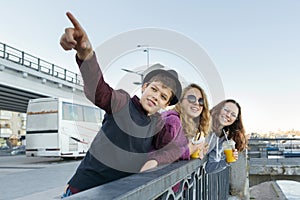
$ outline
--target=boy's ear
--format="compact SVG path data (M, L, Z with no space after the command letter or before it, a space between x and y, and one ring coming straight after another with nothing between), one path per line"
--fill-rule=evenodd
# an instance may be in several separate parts
M144 83L142 86L142 94L148 86L148 83Z

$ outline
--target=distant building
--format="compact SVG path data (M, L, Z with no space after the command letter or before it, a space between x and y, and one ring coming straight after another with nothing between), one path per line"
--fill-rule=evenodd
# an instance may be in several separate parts
M5 139L15 136L19 138L24 137L26 133L26 114L24 113L13 112L11 111L0 110L0 138L5 138Z

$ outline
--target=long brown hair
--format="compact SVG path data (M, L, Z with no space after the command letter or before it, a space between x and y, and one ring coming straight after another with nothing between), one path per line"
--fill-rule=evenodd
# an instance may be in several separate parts
M245 131L242 120L242 113L240 105L234 100L232 99L228 99L222 101L211 109L210 112L212 119L212 126L211 128L213 132L214 132L220 137L224 136L223 129L227 134L228 132L228 137L229 139L233 139L236 143L236 147L238 151L242 151L247 148L248 142L247 138L245 134ZM227 103L231 103L235 104L238 108L239 111L237 117L234 122L234 123L228 126L223 127L220 123L219 120L219 116L221 111L225 105Z
M208 102L207 97L204 91L199 85L195 84L191 84L185 88L184 89L182 93L181 97L179 101L175 106L174 110L179 113L182 126L184 131L187 138L191 138L195 135L197 131L199 131L203 132L205 137L208 133L210 128L210 116ZM199 121L192 120L189 118L187 116L183 111L182 106L181 108L181 103L187 92L188 91L194 88L198 89L201 93L204 101L203 109L200 115L197 119Z

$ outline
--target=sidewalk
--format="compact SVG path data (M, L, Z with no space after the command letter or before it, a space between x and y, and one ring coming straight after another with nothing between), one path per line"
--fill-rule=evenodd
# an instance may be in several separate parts
M79 163L80 162L69 162L71 163L66 163L46 165L41 164L29 165L24 164L16 165L13 169L9 169L9 173L5 171L8 165L9 164L0 163L0 171L1 169L0 178L1 182L6 183L1 185L0 190L0 200L16 199L21 200L59 199L62 193L67 182L72 175L75 171Z
M300 198L300 182L295 181L283 180L279 180L275 182L279 185L279 186L281 190L284 194L287 199L290 200L299 200Z
M250 199L261 200L299 200L300 198L300 193L299 189L300 187L300 183L295 181L281 180L277 180L279 181L271 181L262 183L251 187L250 190Z

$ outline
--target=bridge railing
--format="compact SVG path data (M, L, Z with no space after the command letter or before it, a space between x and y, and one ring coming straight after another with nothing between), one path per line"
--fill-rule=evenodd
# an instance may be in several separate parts
M58 66L54 64L34 56L0 42L0 58L2 58L16 63L22 65L26 67L49 75L69 82L79 85L83 86L83 82L81 77L82 76L78 74Z
M161 168L160 169L137 174L105 184L71 196L66 199L113 199L126 200L155 199L163 200L164 199L171 199L175 200L180 199L211 200L227 199L229 196L229 170L228 168L218 173L210 174L206 174L204 170L204 161L199 160L184 161L180 161Z
M299 137L289 138L277 137L279 138L250 138L249 140L249 144L250 148L249 155L250 159L255 158L281 158L296 157L300 157L300 139Z

